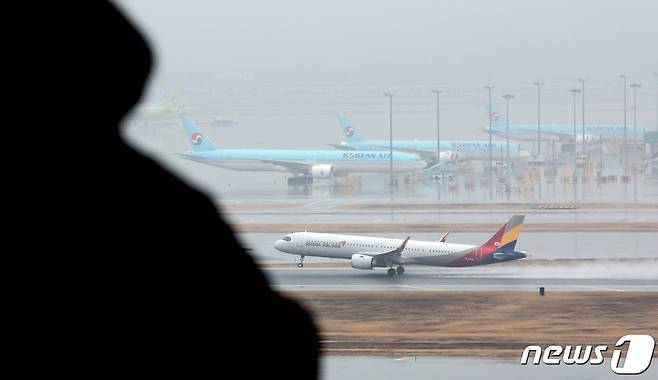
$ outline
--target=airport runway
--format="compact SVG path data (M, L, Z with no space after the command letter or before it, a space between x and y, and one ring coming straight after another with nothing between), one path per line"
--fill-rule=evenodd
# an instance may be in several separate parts
M250 202L227 202L220 207L222 214L230 223L238 225L261 224L303 223L312 224L357 224L424 223L428 224L469 223L502 223L512 214L523 214L527 216L526 223L613 223L621 225L629 223L658 223L658 207L648 204L644 207L634 207L631 203L628 208L617 208L602 206L595 208L585 205L572 204L568 202L559 204L565 206L575 205L581 207L576 209L541 209L534 205L502 204L488 205L450 204L443 205L439 203L425 208L414 208L413 204L403 205L391 211L386 203L365 199L360 200L348 199L326 199L317 201L300 200L285 202L254 203Z
M601 264L594 263L573 265L567 264L556 266L524 266L496 265L473 268L447 268L407 267L407 272L402 276L388 277L383 269L371 271L361 271L349 268L264 268L264 272L277 291L363 291L367 290L390 291L537 291L540 286L545 287L547 293L554 291L658 291L658 265L654 262L648 269L645 262L615 264L611 263Z

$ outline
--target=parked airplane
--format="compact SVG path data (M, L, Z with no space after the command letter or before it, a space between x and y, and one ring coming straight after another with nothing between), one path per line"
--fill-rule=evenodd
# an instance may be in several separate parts
M389 267L387 275L403 274L405 270L403 265L410 264L451 267L464 267L498 263L525 258L527 253L514 250L524 219L524 215L514 215L486 242L480 246L451 243L446 243L447 233L437 242L393 239L374 237L306 232L298 232L289 234L274 243L274 248L280 251L301 256L299 267L303 267L303 260L305 256L347 259L351 261L352 268L370 270L376 267Z
M292 186L312 183L313 179L329 179L335 176L342 176L352 173L388 173L390 165L390 152L378 151L354 151L344 152L332 150L290 150L268 149L219 149L210 139L207 135L203 134L192 120L188 117L184 116L181 121L192 147L192 151L179 155L186 159L205 164L233 170L248 171L264 171L287 172L292 173L293 177L288 178L288 184ZM397 173L410 172L422 170L428 165L416 155L399 152L393 152L393 171Z
M134 120L145 124L150 123L173 121L180 117L189 110L189 107L185 107L177 101L176 96L172 93L167 93L161 101L152 103L145 103L139 106L138 107L134 117Z
M440 140L440 161L444 162L448 161L487 160L489 156L489 142L481 140L476 141L456 140ZM345 138L340 144L330 144L338 149L348 150L388 149L390 145L390 140L367 140L353 125L349 118L339 113L337 117ZM436 140L393 140L393 150L402 151L417 154L428 162L436 161ZM521 149L518 144L510 143L510 159L516 160L530 157L529 153ZM506 152L506 142L492 141L493 159L499 158L502 152Z
M552 140L561 141L582 143L583 139L582 128L582 124L577 124L575 130L575 138L574 135L574 126L572 122L569 124L541 124L541 130L542 138L546 141ZM595 124L585 124L585 143L616 140L616 141L623 140L624 136L624 125ZM537 141L537 123L530 123L528 124L510 124L509 129L510 139L518 141ZM507 119L492 108L490 116L492 123L492 135L500 137L506 137L507 129ZM645 127L637 127L635 140L633 133L633 125L627 124L627 141L644 141ZM484 107L488 114L488 103L484 102ZM485 133L489 133L489 128L487 125L483 130Z

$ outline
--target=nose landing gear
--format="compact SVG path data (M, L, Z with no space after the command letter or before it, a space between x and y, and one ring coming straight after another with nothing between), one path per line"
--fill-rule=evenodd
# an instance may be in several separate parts
M304 257L302 254L300 257L300 261L297 265L298 268L303 268L304 264L303 265Z

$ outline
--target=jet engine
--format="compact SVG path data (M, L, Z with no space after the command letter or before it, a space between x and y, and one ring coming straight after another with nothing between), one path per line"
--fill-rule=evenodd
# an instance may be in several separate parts
M328 179L333 177L334 171L334 167L331 165L322 164L324 165L316 165L312 166L311 171L311 175L313 178Z
M590 144L594 142L596 137L590 134L585 134L584 138L585 144ZM576 136L576 141L577 143L582 144L583 142L583 135L579 133Z
M457 152L449 151L442 151L444 152L440 152L439 156L441 161L450 161L452 162L457 161L459 156Z
M374 257L362 254L354 254L351 258L351 264L353 268L358 269L370 270L374 268L373 267Z

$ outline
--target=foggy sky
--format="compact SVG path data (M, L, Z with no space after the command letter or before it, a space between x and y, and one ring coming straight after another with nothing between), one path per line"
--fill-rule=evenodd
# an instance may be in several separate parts
M658 3L654 0L633 1L519 0L493 1L482 0L332 1L293 0L177 1L151 0L115 1L147 36L158 60L143 100L161 101L164 93L174 88L182 103L191 107L191 116L202 125L216 115L227 115L239 121L239 128L206 130L220 147L249 148L329 149L328 144L342 141L334 113L346 112L364 135L371 139L388 138L388 106L382 94L390 90L395 92L395 137L402 139L435 139L435 100L430 88L442 87L441 136L445 139L482 139L489 119L482 105L486 93L481 86L486 83L496 84L493 102L499 111L503 111L502 93L515 93L510 121L535 123L537 119L537 94L532 82L542 80L546 83L542 91L542 123L571 123L573 112L570 88L577 85L576 77L587 77L587 123L623 123L623 85L619 73L645 85L638 93L639 125L652 128L656 125L656 82L651 73L658 70L658 51L656 47ZM190 148L178 123L174 121L159 128L125 128L129 141L157 157L165 165L215 195L234 191L241 196L244 189L280 189L282 174L227 171L187 162L174 155ZM578 123L582 120L579 99Z
M497 1L477 0L444 1L436 0L374 1L337 0L327 1L292 0L180 1L143 0L117 1L146 33L159 57L157 73L168 78L192 77L196 75L213 75L232 80L373 83L385 85L429 81L440 83L525 82L539 78L548 81L571 79L580 76L596 79L616 78L621 72L650 84L653 78L650 74L658 70L658 51L656 47L658 4L655 0L620 1L608 0L584 1L564 0L542 1L516 0Z

